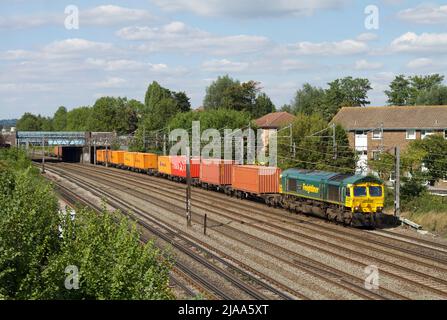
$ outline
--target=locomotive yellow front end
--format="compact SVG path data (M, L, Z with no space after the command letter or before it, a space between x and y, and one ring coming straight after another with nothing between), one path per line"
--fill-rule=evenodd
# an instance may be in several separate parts
M371 214L374 213L382 213L384 206L384 185L376 183L360 183L362 184L349 185L347 188L346 203L346 207L351 208L352 212L357 213Z

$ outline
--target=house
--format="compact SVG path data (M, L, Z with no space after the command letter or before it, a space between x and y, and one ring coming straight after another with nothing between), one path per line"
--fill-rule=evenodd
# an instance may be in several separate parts
M349 143L359 156L359 161L357 165L358 170L364 173L368 171L367 164L368 160L376 158L382 151L386 151L398 146L403 152L412 141L419 139L423 139L428 136L435 134L442 134L447 140L447 106L388 106L386 107L346 107L341 109L333 119L332 122L343 126L348 132Z
M266 115L254 121L256 125L259 129L263 130L262 134L262 138L263 144L265 149L268 145L269 138L272 132L276 132L280 129L285 127L291 124L296 120L296 116L293 115L287 112L275 112Z

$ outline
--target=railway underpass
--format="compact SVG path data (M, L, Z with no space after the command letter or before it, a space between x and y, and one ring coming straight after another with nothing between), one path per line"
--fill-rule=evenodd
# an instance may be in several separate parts
M35 147L45 147L45 155L63 162L78 163L94 163L94 156L97 149L103 149L110 146L117 138L116 132L59 132L37 131L33 132L27 131L16 131L16 146L27 150L33 158L43 157L42 152L36 152Z

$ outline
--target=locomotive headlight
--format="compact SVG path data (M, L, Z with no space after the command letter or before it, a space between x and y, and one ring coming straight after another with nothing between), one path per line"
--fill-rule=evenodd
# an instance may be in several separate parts
M354 208L356 212L359 212L360 210L360 206L359 208L358 206Z

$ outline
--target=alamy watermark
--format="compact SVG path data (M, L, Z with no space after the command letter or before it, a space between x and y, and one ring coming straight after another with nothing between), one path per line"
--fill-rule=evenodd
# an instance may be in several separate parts
M366 267L365 266L364 273L367 275L364 283L365 289L370 290L379 290L380 286L380 281L379 283L380 277L379 270L378 266L370 265Z
M65 9L65 11L64 11L66 15L64 23L65 28L68 30L78 30L79 28L79 9L77 6L73 5L68 5Z
M72 265L65 267L65 273L68 274L64 282L65 288L68 290L78 290L79 288L79 270L77 266Z
M169 154L173 156L180 154L187 155L187 149L191 144L191 151L190 155L194 158L200 158L204 161L222 159L230 161L234 161L238 164L243 164L246 159L246 164L260 164L273 167L277 167L277 134L276 130L265 130L259 129L255 132L252 128L242 129L225 129L221 130L215 129L209 129L205 130L201 133L199 120L192 123L191 135L186 129L176 129L171 131L169 135L169 141L175 143L170 149ZM203 142L207 144L202 147Z
M380 12L378 6L374 5L367 5L369 6L365 7L364 12L367 16L364 21L364 25L367 30L378 30L380 26Z

